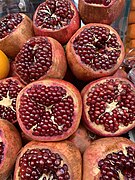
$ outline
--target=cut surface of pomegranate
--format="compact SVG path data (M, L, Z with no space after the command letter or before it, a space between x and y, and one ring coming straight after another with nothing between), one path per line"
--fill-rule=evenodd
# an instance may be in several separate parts
M32 24L32 20L26 15L22 13L12 13L14 14L9 14L3 17L0 21L0 49L8 56L12 58L14 58L19 51L20 49L27 40L33 36L34 36L33 28Z
M26 42L23 46L19 53L17 55L13 64L15 74L17 75L24 84L28 84L31 82L48 77L58 78L62 79L64 76L66 72L67 66L64 50L60 43L54 39L49 37L43 37L37 36L39 37L33 37Z
M17 78L13 77L9 77L11 78L5 78L7 79L0 80L0 118L5 119L11 122L11 123L15 123L17 121L16 114L16 99L18 94L22 89L24 87Z
M102 78L100 79L92 82L85 86L83 90L82 89L83 113L83 120L87 128L97 134L103 136L117 136L123 134L127 132L131 129L135 127L135 89L132 83L126 79L124 78L119 78L115 77L110 77Z
M124 58L125 53L124 50L123 42L121 41L120 37L116 31L110 26L104 24L100 24L94 23L96 24L89 24L84 26L77 31L72 37L67 44L66 49L67 59L70 67L74 75L79 79L85 81L87 81L98 78L111 75L116 71L121 64Z
M20 136L17 130L14 126L14 125L9 122L6 120L0 119L0 179L2 180L6 180L10 174L13 169L14 164L16 160L18 153L22 146L22 144Z
M57 79L47 79L45 80L37 81L32 83L28 85L18 94L16 106L17 114L17 118L20 126L22 130L26 135L35 140L46 141L56 141L66 139L76 131L79 125L80 120L82 111L82 103L81 96L78 90L70 83L63 80Z
M81 18L84 23L84 24L93 23L99 23L110 24L114 22L120 15L123 9L125 4L125 0L79 0L78 6L79 12Z
M72 179L77 180L81 180L81 156L79 151L72 143L67 141L51 143L46 143L33 141L24 146L17 160L15 167L14 180L27 180L32 179L36 180L40 179L65 180L70 180Z
M59 41L60 43L65 44L76 31L79 28L80 24L80 20L79 15L77 9L74 4L71 0L47 0L38 6L33 18L34 31L36 35L50 36Z
M120 180L125 179L130 180L135 178L135 143L125 138L119 137L113 137L111 138L104 138L97 140L94 141L87 149L84 154L83 159L83 180L89 180L89 176L91 180L113 180L111 179Z

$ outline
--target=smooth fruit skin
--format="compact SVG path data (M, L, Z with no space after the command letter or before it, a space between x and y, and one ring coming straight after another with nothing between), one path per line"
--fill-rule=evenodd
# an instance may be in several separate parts
M10 63L8 58L5 54L5 53L0 50L0 79L6 78L8 76L10 68Z
M20 50L25 42L30 38L35 35L34 34L32 23L32 20L26 15L22 13L20 13L23 17L23 18L22 22L18 25L14 31L4 38L2 39L0 39L0 48L7 56L12 58L14 59L17 54Z
M91 88L97 84L104 82L106 81L104 80L111 79L111 78L112 77L112 79L118 79L126 82L131 85L133 91L135 94L135 89L132 83L128 80L124 78L115 77L111 76L110 75L110 77L101 78L97 80L91 82L84 87L81 92L82 98L83 108L82 117L85 127L89 130L100 136L104 137L108 137L119 136L122 134L126 133L127 132L135 127L135 121L131 124L130 124L127 126L119 126L119 130L118 130L114 133L109 132L104 129L104 126L100 125L98 125L94 122L91 121L89 116L88 114L89 108L86 104L86 102L87 96Z
M121 40L117 32L110 26L104 24L96 23L91 23L84 26L77 30L77 31L71 38L68 42L66 46L66 54L68 63L70 68L72 72L77 78L77 79L85 81L90 81L99 78L111 75L118 69L122 62L124 58L125 54L123 42ZM117 63L114 67L106 71L102 69L97 71L94 71L92 68L81 62L80 56L76 54L74 49L73 47L73 43L76 37L86 28L90 28L92 26L97 26L106 27L110 29L110 31L111 31L118 35L117 36L118 41L121 45L121 51L122 51L119 58L118 57Z
M33 24L34 32L36 36L48 36L53 38L60 42L62 45L66 44L73 34L79 29L80 25L80 19L78 11L76 8L76 7L72 1L70 0L69 0L71 4L72 9L73 9L75 14L71 20L70 24L67 24L69 25L63 27L58 30L53 30L45 28L38 27L35 25L35 21L38 10L38 7L33 17Z
M53 142L49 142L45 143L43 142L31 141L31 142L25 145L21 150L16 162L15 167L14 176L14 180L19 180L19 161L22 155L29 149L33 149L37 148L41 149L46 148L51 150L52 152L57 153L62 157L64 162L68 165L70 174L71 174L71 180L81 180L82 174L82 162L81 155L78 149L69 141Z
M18 153L22 146L21 138L19 133L13 124L12 124L6 120L0 119L0 130L2 133L2 140L5 144L4 154L4 158L0 165L0 180L6 180L10 174L13 169L14 164L16 160Z
M107 6L93 4L93 5L86 2L84 1L86 0L79 0L78 6L79 12L81 18L84 23L84 24L93 23L102 23L110 25L112 23L118 18L121 13L123 9L125 4L125 0L111 0L112 2Z
M100 171L98 167L98 163L100 160L105 158L107 154L114 152L120 151L121 150L125 150L126 145L127 146L129 146L133 147L134 150L135 148L135 143L125 138L121 137L112 137L108 138L102 138L98 140L96 140L88 147L84 153L83 158L83 179L81 180L99 180L100 176Z

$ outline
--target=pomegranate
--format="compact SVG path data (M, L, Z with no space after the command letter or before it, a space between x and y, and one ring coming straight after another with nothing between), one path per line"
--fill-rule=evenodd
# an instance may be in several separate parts
M104 138L97 140L94 141L86 150L83 157L83 180L113 180L111 179L120 180L134 180L135 176L135 143L125 138L121 137L110 137L108 138Z
M112 77L114 76L110 77L102 78L94 81L85 86L82 91L83 111L83 120L87 128L93 132L101 136L117 136L123 134L127 132L131 129L135 127L135 89L132 83L128 80L124 78Z
M68 138L69 141L73 142L76 147L80 150L80 151L82 155L86 149L96 137L96 135L95 135L86 129L84 126L80 124L77 130L73 135Z
M128 78L128 74L126 72L123 67L118 68L117 71L112 75L115 77L127 78L126 79Z
M18 94L22 89L24 87L16 77L11 77L9 78L8 78L0 80L0 118L5 119L11 122L11 123L15 123L17 121L16 114L16 99Z
M15 73L24 84L29 84L29 83L40 79L44 79L47 77L60 78L62 79L66 73L67 65L65 54L64 50L60 43L54 39L49 37L37 36L39 37L33 37L26 42L23 46L19 53L17 55L13 64Z
M21 128L24 133L25 134L32 139L42 141L57 141L62 140L67 138L74 133L77 129L79 125L82 112L82 103L81 96L78 90L70 83L63 80L57 79L50 79L52 78L44 80L36 81L24 87L22 91L18 94L16 106L17 116L18 121Z
M111 27L107 25L103 24L94 23L92 24L88 24L79 29L71 38L67 44L66 49L67 59L70 67L74 75L79 79L85 81L90 81L90 80L106 76L112 75L118 68L121 64L124 58L125 53L123 44L117 32Z
M9 176L12 170L13 170L14 164L16 160L19 150L20 150L22 145L20 136L17 130L14 126L13 124L6 120L0 119L0 179L2 180L6 180Z
M123 9L125 4L125 0L91 0L79 0L79 2L78 7L80 16L84 24L93 23L99 23L110 24L114 22L120 15Z
M48 36L52 37L57 40L62 44L66 44L67 42L80 26L80 21L79 14L76 7L72 1L70 0L46 0L46 1L42 3L38 6L33 18L33 25L35 34L39 36L41 35L44 36Z
M58 142L51 142L49 143L33 141L29 143L22 149L20 154L17 159L16 166L15 164L14 180L35 180L39 179L58 180L81 180L81 166L82 162L80 153L78 149L70 142L66 141Z
M12 13L14 14L9 14L3 17L0 21L0 49L8 56L12 58L14 58L19 51L22 47L25 42L34 35L32 23L32 20L26 15L22 13Z

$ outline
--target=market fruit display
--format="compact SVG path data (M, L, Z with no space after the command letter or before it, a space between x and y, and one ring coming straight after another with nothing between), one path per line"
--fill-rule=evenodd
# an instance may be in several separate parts
M126 138L118 137L109 138L111 137L107 138L103 138L98 140L96 140L88 147L83 156L83 180L89 180L89 176L91 180L96 180L94 179L101 180L105 179L107 180L114 179L118 180L127 179L134 179L135 175L135 143L131 141Z
M8 76L10 69L10 63L8 58L4 52L0 50L0 79L6 78Z

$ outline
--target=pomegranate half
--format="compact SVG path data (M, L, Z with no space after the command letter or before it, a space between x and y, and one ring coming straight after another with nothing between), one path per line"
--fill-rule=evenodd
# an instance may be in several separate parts
M81 168L82 164L81 156L79 151L72 143L67 141L47 143L41 142L31 141L31 142L24 146L21 151L18 157L16 162L14 176L14 180L37 180L41 179L60 180L70 180L68 179L75 180L81 180L82 170Z
M82 103L81 96L79 92L76 87L69 83L63 80L57 79L47 79L45 80L37 81L33 82L23 88L18 95L17 99L16 108L18 122L24 134L32 139L42 141L57 141L62 140L67 138L74 133L77 129L79 125L82 112Z
M93 23L97 23L110 24L114 22L120 15L123 9L124 9L125 1L126 0L79 0L78 6L79 12L81 18L84 23L84 24Z
M128 80L124 78L115 77L113 76L109 76L111 77L102 78L94 81L90 83L84 87L81 93L82 94L83 108L83 121L87 128L91 131L101 136L118 136L127 132L133 128L135 127L135 88L132 83Z
M88 81L102 77L111 75L118 69L122 62L124 58L125 54L123 42L121 40L119 35L118 34L111 26L103 24L94 23L92 24L88 24L79 29L71 38L67 44L66 49L66 53L69 66L73 73L79 80Z
M14 126L14 125L10 123L10 122L6 120L0 119L0 179L2 180L6 180L9 176L13 169L18 153L22 146L21 138L17 130Z
M62 44L68 43L67 42L80 26L80 20L78 11L76 7L72 1L70 0L46 0L46 1L40 4L37 8L33 18L33 24L35 35L42 36L49 36L57 40Z
M62 79L65 75L67 68L67 63L64 50L60 43L54 39L49 37L37 36L39 37L33 37L28 40L23 46L20 51L15 58L15 61L13 61L13 67L15 75L25 84L28 84L34 81L47 78L47 77L58 78Z
M32 22L32 20L26 15L22 13L12 13L14 14L9 14L3 17L0 21L0 49L9 57L14 58L20 50L25 42L34 35L33 27Z
M94 141L86 150L83 156L83 180L113 180L111 179L120 180L134 180L135 176L135 143L125 138L119 137L111 137L109 138L104 138L97 140Z

